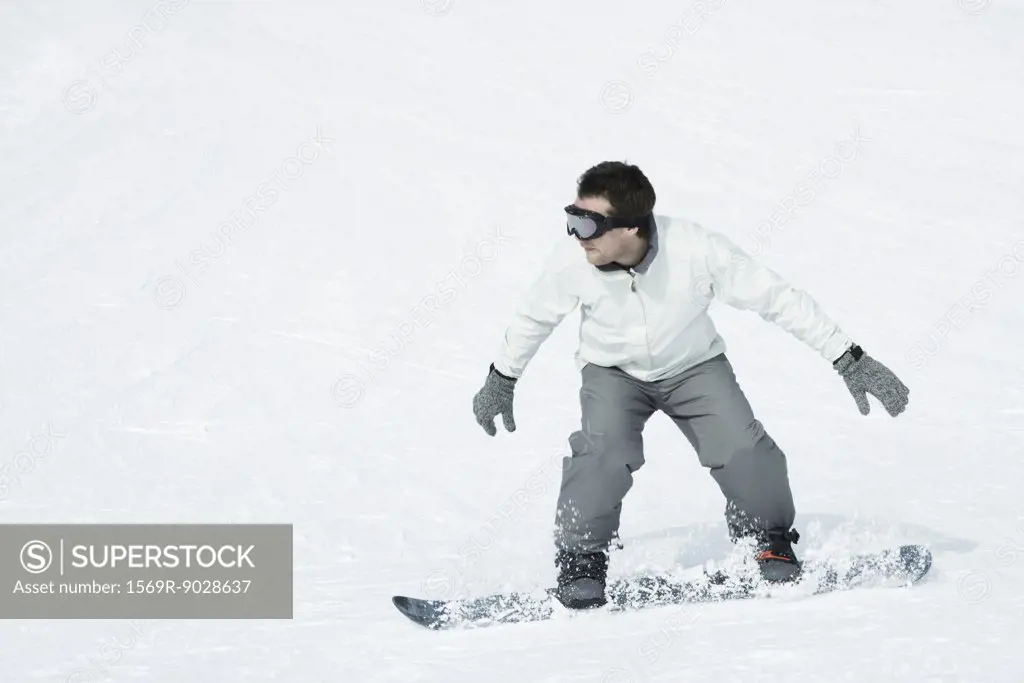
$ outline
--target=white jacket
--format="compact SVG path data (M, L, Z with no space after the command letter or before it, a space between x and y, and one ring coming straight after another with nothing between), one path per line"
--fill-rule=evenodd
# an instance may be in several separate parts
M807 293L792 286L776 273L755 261L724 235L687 220L655 214L651 246L643 262L630 270L617 266L599 268L590 264L576 238L566 235L549 258L506 331L493 365L500 373L519 378L541 345L557 325L579 305L581 309L579 345L574 358L580 370L588 363L608 367L616 366L639 380L652 381L674 375L725 351L726 346L707 312L713 297L738 309L751 310L793 335L830 362L835 361L853 342Z

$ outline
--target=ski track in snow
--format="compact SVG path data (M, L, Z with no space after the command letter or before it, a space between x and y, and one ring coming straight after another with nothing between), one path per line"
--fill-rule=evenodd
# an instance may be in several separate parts
M295 524L293 621L7 620L0 628L0 681L34 681L494 681L1020 681L1024 570L1022 362L1024 119L1024 4L1020 0L764 6L740 2L562 3L161 3L159 28L130 31L156 16L153 2L7 2L0 10L0 464L15 468L18 454L42 432L53 444L0 498L3 522L286 522ZM516 434L483 435L469 409L511 314L553 240L565 239L560 217L582 170L608 157L640 163L658 189L659 208L718 228L812 294L872 354L911 386L910 411L893 421L877 405L863 418L833 372L799 343L748 313L715 309L739 378L762 421L789 456L803 555L861 550L902 541L929 543L936 555L932 575L918 588L645 611L443 634L417 628L392 609L390 595L475 595L547 585L554 579L550 529L566 437L577 425L576 313L545 344L517 389ZM645 433L647 461L626 501L614 575L725 558L721 495L672 423L656 415ZM244 230L223 227L269 188L275 190ZM781 211L802 186L815 196L787 219Z

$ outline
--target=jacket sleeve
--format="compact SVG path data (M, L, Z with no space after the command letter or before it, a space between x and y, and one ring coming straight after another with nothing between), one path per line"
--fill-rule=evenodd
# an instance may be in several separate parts
M579 298L571 286L571 275L566 267L565 251L561 248L556 248L545 264L541 272L530 286L507 328L494 363L495 369L504 375L516 378L520 377L542 343L546 340L561 321L576 308ZM577 258L584 258L580 253Z
M834 362L853 342L808 293L790 284L777 273L759 262L738 247L724 234L708 230L704 232L707 246L705 256L712 292L717 299L738 309L756 312L762 318L777 325L804 343L830 362Z

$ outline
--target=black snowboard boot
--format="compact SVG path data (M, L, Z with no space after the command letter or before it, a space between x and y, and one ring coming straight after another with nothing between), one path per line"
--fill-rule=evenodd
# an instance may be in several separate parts
M802 567L791 545L798 542L800 536L796 530L772 529L758 535L758 551L755 557L764 580L769 583L776 584L794 582L800 578Z
M555 560L558 572L556 598L568 609L585 609L603 606L606 602L605 589L608 565L608 553L576 554L559 550Z

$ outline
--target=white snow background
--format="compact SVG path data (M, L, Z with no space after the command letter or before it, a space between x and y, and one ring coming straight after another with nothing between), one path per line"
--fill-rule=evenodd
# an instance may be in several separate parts
M7 682L438 681L643 683L649 681L1024 681L1024 405L1021 333L1024 329L1024 4L1019 0L587 2L117 0L4 0L0 12L0 462L5 481L0 514L3 523L278 522L295 524L294 620L5 620L0 627L0 681ZM854 338L911 386L910 409L894 420L876 403L865 418L827 362L755 315L715 306L732 362L758 416L788 455L803 556L873 549L904 541L930 544L936 565L924 584L824 596L673 608L445 633L418 628L391 607L391 595L456 596L549 585L554 579L550 530L567 435L578 425L575 312L544 345L516 390L517 433L487 437L472 418L471 403L517 304L563 227L579 173L606 158L639 163L656 186L659 209L717 228L818 299ZM647 462L626 500L613 577L660 567L691 568L726 556L721 494L677 428L659 414L645 431ZM801 184L815 199L792 211Z

